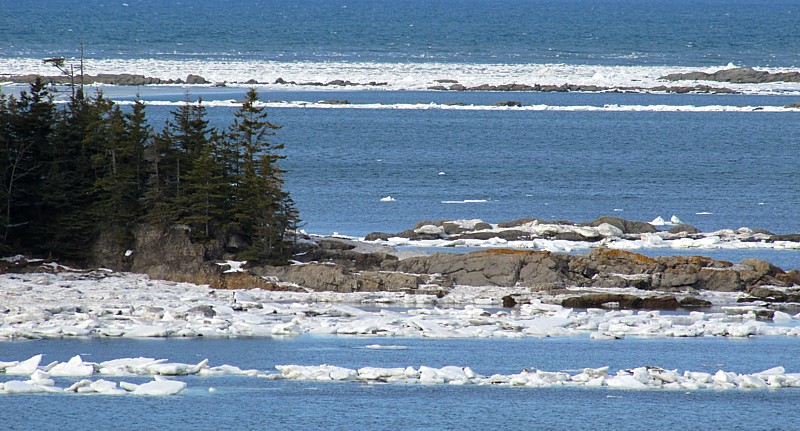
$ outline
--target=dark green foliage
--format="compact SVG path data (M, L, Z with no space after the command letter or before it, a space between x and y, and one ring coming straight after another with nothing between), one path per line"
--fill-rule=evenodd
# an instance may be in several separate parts
M258 94L252 89L225 136L209 125L203 103L186 103L173 112L161 133L155 134L147 123L144 104L138 100L130 110L124 110L100 94L86 99L80 90L63 108L57 108L47 87L38 80L17 99L0 95L0 158L3 164L0 193L0 252L25 252L79 260L86 259L98 234L102 233L125 247L131 245L133 228L142 222L165 226L176 224L187 225L196 240L215 240L231 245L229 251L253 260L282 260L290 248L285 235L296 226L298 218L290 197L283 189L283 172L276 163L284 157L276 153L283 147L269 141L278 127L268 122L263 108L258 107Z

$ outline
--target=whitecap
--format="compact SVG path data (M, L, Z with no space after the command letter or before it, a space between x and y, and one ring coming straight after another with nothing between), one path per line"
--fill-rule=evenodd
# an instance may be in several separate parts
M453 200L441 201L441 203L446 204L460 204L479 203L484 203L488 202L488 200L482 199L467 199L465 200Z

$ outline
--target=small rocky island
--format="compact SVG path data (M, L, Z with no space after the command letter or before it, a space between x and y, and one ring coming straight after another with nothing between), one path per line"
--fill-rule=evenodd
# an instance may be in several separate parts
M703 233L688 225L678 225L660 232L650 223L604 217L587 223L554 222L526 219L492 225L478 221L447 221L419 222L415 228L396 234L372 233L365 240L307 236L298 240L292 262L287 265L250 265L233 262L213 246L194 242L186 229L144 227L137 232L135 246L130 250L116 250L98 241L92 256L92 265L122 271L146 274L155 279L207 284L216 289L260 289L276 291L353 293L358 292L384 292L444 296L455 288L494 287L509 289L502 302L510 307L537 297L574 308L615 307L634 309L668 309L704 307L712 304L698 297L701 292L739 292L739 302L800 303L800 273L797 269L785 270L763 260L751 258L735 263L699 256L666 256L650 257L629 251L600 247L578 254L540 250L496 247L463 253L408 253L389 246L385 239L406 237L421 240L445 237L457 241L473 238L504 238L508 240L529 240L535 237L574 242L597 242L655 234L663 238L706 238L710 235L734 235L740 240L793 244L800 239L800 234L778 235L762 230L723 231ZM3 264L3 271L42 271L36 262L17 261Z

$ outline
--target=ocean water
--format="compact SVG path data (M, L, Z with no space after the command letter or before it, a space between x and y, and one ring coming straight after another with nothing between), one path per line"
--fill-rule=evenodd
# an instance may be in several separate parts
M398 232L412 227L419 220L480 218L491 223L529 217L553 220L590 221L604 215L647 221L673 215L705 231L746 226L783 233L800 232L800 169L800 155L795 138L800 131L797 113L721 112L621 112L470 110L428 110L276 108L269 111L272 121L283 126L276 139L285 144L286 184L300 210L306 232L362 236L373 231ZM234 108L210 108L210 115L221 127L231 117ZM148 113L154 118L166 117L174 107L152 106ZM430 93L415 92L402 97L430 101ZM706 103L725 103L726 96L706 96ZM556 103L571 103L569 94L550 97ZM492 100L508 95L480 94L480 98ZM267 92L261 95L266 100L285 95ZM680 96L672 96L660 102L678 102ZM460 96L470 104L482 101ZM370 97L393 97L370 92ZM387 196L396 199L392 202L380 201ZM301 100L316 100L313 94Z
M545 389L485 387L363 384L342 382L276 381L251 377L228 376L224 377L184 377L189 389L176 397L156 398L62 395L4 396L0 420L4 429L81 429L92 423L92 428L243 429L483 429L498 427L517 429L663 429L665 424L691 429L792 429L795 423L791 414L800 399L800 391L789 389L773 391L680 391L553 388ZM276 364L320 365L324 363L344 368L467 365L480 374L517 373L524 368L557 371L609 365L612 371L645 365L713 373L720 369L745 373L781 365L791 372L799 369L797 340L777 337L737 340L718 338L678 339L629 339L607 342L571 338L498 340L376 339L306 336L288 339L255 339L133 340L129 339L57 340L0 343L1 360L19 360L43 352L45 361L64 361L79 353L88 361L100 361L138 355L194 364L207 357L212 365L227 364L273 372ZM363 347L374 343L406 346L405 350L371 350ZM124 378L135 383L149 378Z
M269 104L271 120L283 126L276 138L285 144L286 184L310 233L362 236L372 231L401 231L424 219L482 219L494 223L525 217L587 221L606 215L645 221L673 215L705 231L745 226L783 233L800 233L800 112L782 107L800 100L800 84L720 84L744 93L737 95L594 93L478 93L425 91L442 79L454 79L466 85L520 83L638 86L674 85L657 79L668 73L745 66L774 72L800 68L800 2L789 0L406 0L303 0L224 0L200 2L184 0L49 0L45 2L0 0L0 75L56 72L40 60L63 55L74 65L83 45L88 74L132 72L174 80L195 72L214 82L228 81L228 88L166 86L101 89L116 101L128 102L138 95L151 104L147 114L158 125L185 96L204 98L212 122L224 127L247 88L239 83L255 78L263 100L305 102ZM293 382L233 377L206 379L191 377L187 393L169 398L39 395L4 396L0 424L3 429L485 429L501 427L513 429L792 429L800 391L690 391L692 392L404 386ZM631 339L596 343L585 338L504 340L391 340L408 350L361 350L375 339L300 336L292 339L174 340L46 340L0 343L0 361L19 360L44 352L46 362L83 354L91 361L146 355L189 363L202 360L264 370L279 364L360 366L463 365L482 373L514 373L525 367L555 370L608 365L615 369L645 365L684 370L754 372L778 365L800 372L797 341L785 338L729 339ZM701 251L734 261L753 255L789 268L800 267L798 252ZM299 82L387 82L383 86L321 87L272 85L278 77ZM523 103L522 109L495 108L491 104L511 99ZM349 100L346 106L322 106L314 101ZM0 84L0 92L15 93L23 87Z
M36 8L26 1L1 0L0 40L3 57L48 57L77 51L81 41L88 58L222 59L229 60L249 59L291 61L433 61L477 63L587 63L621 65L659 64L701 66L735 63L753 66L799 66L800 56L794 43L800 35L800 5L791 0L772 0L766 5L756 0L660 0L644 2L633 0L407 0L306 0L298 3L275 0L222 0L202 3L183 0L94 0L86 1L52 0Z

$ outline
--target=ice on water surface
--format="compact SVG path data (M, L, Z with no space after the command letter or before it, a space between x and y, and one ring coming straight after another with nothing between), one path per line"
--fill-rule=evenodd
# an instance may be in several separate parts
M145 358L125 358L99 363L85 363L77 356L67 361L36 367L28 376L28 380L11 380L0 382L0 395L38 393L42 392L87 394L165 396L179 394L188 387L187 382L161 376L166 368L170 375L196 374L202 376L232 375L246 377L263 377L273 380L336 381L433 385L469 385L543 388L564 386L577 387L605 387L613 389L663 389L686 390L709 389L765 389L800 388L800 373L788 373L780 366L747 375L718 369L715 374L701 372L669 370L654 366L643 366L610 372L608 366L597 368L585 368L577 371L551 371L523 369L520 373L482 375L467 367L450 365L438 368L421 365L389 368L367 366L355 369L331 365L275 365L276 373L255 370L244 371L233 365L210 367L206 359L195 366ZM86 378L61 387L57 384L53 370L84 365L92 365L94 372L82 376ZM139 384L123 381L109 380L109 377L128 377L149 374L154 380ZM36 364L41 358L41 354L19 363ZM94 375L106 377L93 380ZM215 392L211 386L208 391Z

